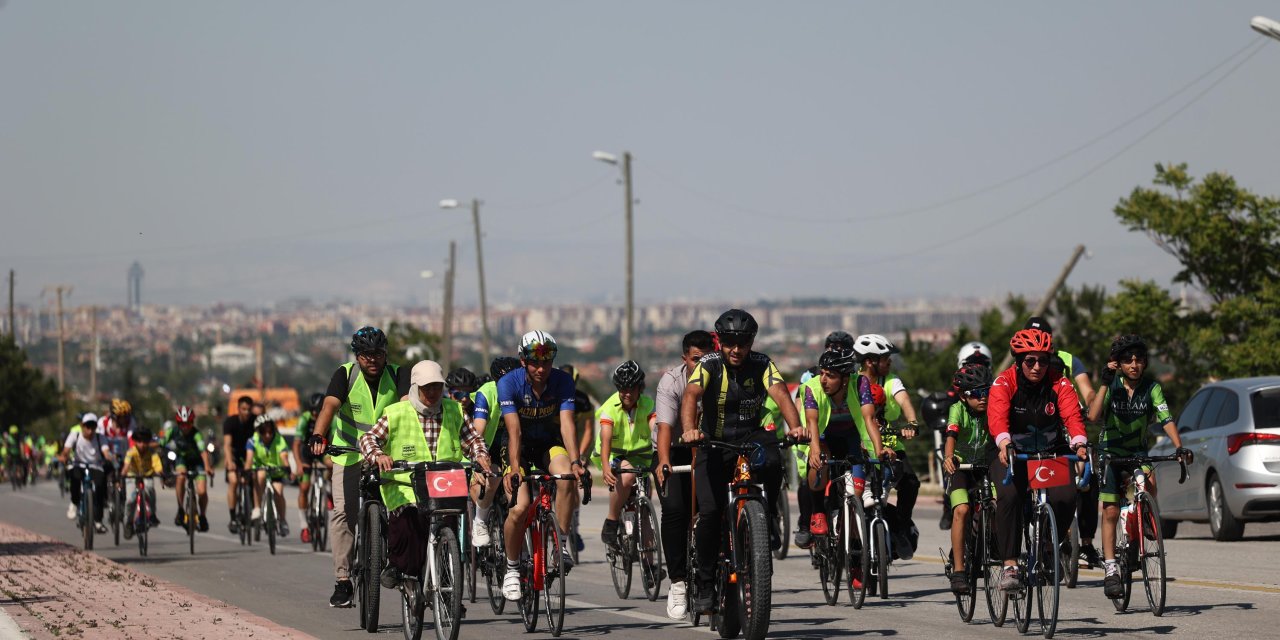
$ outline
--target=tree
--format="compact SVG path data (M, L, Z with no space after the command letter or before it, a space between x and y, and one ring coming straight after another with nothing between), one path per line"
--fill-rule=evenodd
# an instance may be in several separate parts
M1092 376L1097 376L1106 363L1112 336L1110 330L1102 321L1106 309L1107 297L1105 288L1084 285L1075 290L1065 286L1061 288L1054 300L1053 326L1055 347L1069 352L1088 367Z
M410 367L422 359L440 359L442 355L441 350L441 339L439 335L425 331L415 326L397 321L391 321L386 332L388 343L388 362ZM409 357L410 350L414 347L425 350L420 353L415 353L413 358Z
M18 347L10 335L0 337L0 428L16 425L26 427L37 419L52 415L59 407L59 394L55 382L29 364L25 351Z

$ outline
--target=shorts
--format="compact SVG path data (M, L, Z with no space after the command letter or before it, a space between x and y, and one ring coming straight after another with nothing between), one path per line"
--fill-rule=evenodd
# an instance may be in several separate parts
M224 481L229 482L229 475L236 470L243 467L245 462L245 457L237 457L229 461L224 470Z
M278 469L267 474L273 482L278 482L286 480L289 475L283 470ZM256 478L258 472L264 471L265 469L257 467L250 470L254 473L254 477Z
M191 459L180 459L175 465L175 470L179 472L190 471L190 476L199 479L203 479L208 475L203 465L203 461L198 457Z
M1099 494L1099 498L1102 503L1119 503L1133 472L1139 465L1133 464L1114 464L1108 463L1101 475L1101 484ZM1140 465L1149 480L1148 484L1152 482L1154 478L1151 465Z
M851 457L860 462L865 459L860 436L855 429L844 433L824 433L821 440L826 447L828 456L835 459L845 459Z
M953 508L962 504L966 504L971 501L970 491L977 488L977 481L971 470L959 470L955 473L950 475L947 480L947 493L949 506Z
M568 452L561 443L550 441L536 441L534 442L521 442L521 455L520 455L522 470L527 473L533 465L545 470L549 468L550 460L562 455L570 458ZM502 441L498 452L503 464L503 474L511 471L509 464L509 453L506 441Z

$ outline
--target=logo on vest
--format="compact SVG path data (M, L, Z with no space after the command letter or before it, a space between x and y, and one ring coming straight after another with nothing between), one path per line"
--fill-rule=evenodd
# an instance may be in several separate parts
M399 459L412 459L416 452L416 446L412 444L405 444L401 446Z
M1053 403L1047 403L1044 410L1045 415L1051 416L1056 413L1056 405Z
M357 402L350 402L349 400L349 405L353 414L359 414L362 410L362 405Z

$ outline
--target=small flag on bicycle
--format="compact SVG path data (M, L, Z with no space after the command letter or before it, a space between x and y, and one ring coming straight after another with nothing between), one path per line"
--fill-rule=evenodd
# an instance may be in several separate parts
M1071 482L1069 462L1063 457L1043 460L1029 460L1027 464L1027 470L1029 481L1029 486L1033 489L1050 488L1067 485Z
M441 471L426 471L426 478L429 495L433 498L448 498L465 497L467 493L466 473L461 468Z

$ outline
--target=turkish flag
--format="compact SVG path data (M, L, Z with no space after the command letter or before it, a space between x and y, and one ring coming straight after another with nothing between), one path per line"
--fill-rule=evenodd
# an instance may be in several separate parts
M465 497L467 493L467 486L465 470L460 469L450 469L452 470L432 471L426 471L426 484L429 496L433 498L450 498Z
M1027 460L1027 470L1029 481L1029 486L1033 489L1050 488L1067 485L1071 482L1070 467L1069 462L1063 457L1043 460Z

